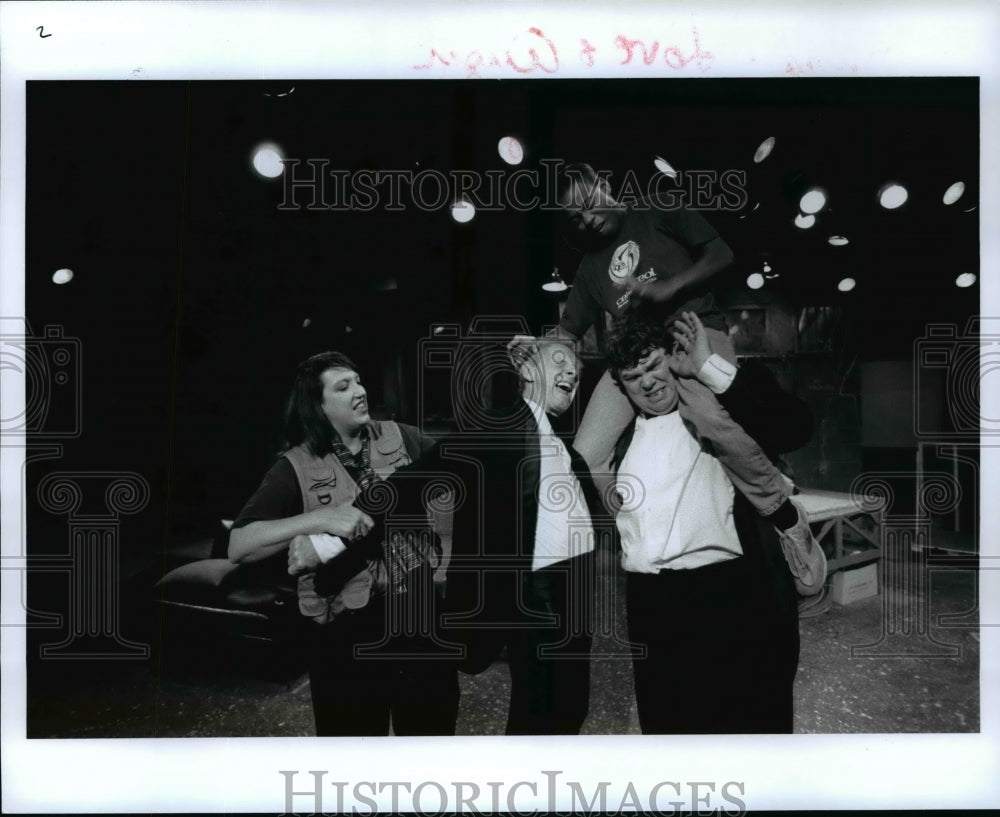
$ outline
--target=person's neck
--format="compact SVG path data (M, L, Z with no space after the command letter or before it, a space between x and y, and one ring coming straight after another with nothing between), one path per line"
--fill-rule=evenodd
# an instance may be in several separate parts
M597 251L605 248L613 244L619 240L622 230L620 223L618 227L614 232L606 235L596 235L587 240L587 245L586 249Z
M530 390L521 393L522 399L532 404L540 409L544 413L551 418L552 416L548 411L544 400L535 394Z
M640 412L642 417L647 420L652 419L658 417L664 417L669 416L677 412L677 407L676 407L665 413L661 414L652 414L644 412Z
M338 430L337 433L345 447L353 454L357 454L362 449L364 442L364 426L349 434Z

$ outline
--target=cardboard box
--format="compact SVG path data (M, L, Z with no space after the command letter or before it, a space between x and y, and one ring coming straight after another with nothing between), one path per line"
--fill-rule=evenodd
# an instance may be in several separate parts
M878 582L878 566L876 562L862 567L839 571L833 575L832 590L832 600L838 604L844 605L877 595L879 591Z

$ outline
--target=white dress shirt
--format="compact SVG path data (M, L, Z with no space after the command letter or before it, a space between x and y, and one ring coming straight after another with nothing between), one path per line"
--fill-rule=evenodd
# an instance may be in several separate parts
M623 504L616 521L621 538L624 570L633 572L656 573L663 569L688 569L724 561L743 554L733 518L734 487L716 458L701 449L699 442L684 424L677 410L665 415L637 418L633 439L618 471L617 481ZM698 375L715 394L725 391L735 375L735 366L713 354Z
M591 518L579 481L573 471L570 455L561 439L555 435L547 416L541 407L529 400L525 399L538 425L541 460L539 478L536 527L532 566L533 571L594 550L594 533Z

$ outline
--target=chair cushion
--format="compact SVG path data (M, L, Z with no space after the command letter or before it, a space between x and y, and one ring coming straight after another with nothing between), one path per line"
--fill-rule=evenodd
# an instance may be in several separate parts
M297 592L294 585L271 582L265 563L235 564L226 559L204 559L178 567L166 574L156 585L160 603L175 605L268 618L293 619L298 618ZM289 579L286 572L283 578Z
M289 605L293 613L297 615L297 594L288 588L277 586L250 585L235 587L225 595L226 608L262 612L272 612L273 608Z
M217 591L232 582L239 570L240 565L231 562L227 559L202 559L173 569L161 578L156 586L163 589L165 594L180 592Z

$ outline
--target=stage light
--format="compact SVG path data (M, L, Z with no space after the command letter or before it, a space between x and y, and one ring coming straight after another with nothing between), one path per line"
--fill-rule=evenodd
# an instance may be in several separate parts
M677 171L665 160L661 156L656 156L653 163L657 170L667 176L676 179L677 175Z
M842 292L848 292L854 289L856 285L856 281L852 278L848 277L841 280L838 284L838 290Z
M963 288L971 287L977 281L977 277L974 273L970 273L963 273L958 276L955 281L956 286Z
M844 246L850 243L847 237L840 235L833 235L828 238L828 243L834 246Z
M512 136L507 136L500 139L498 143L498 152L501 158L507 163L511 165L518 165L523 161L524 155L524 151L523 146L517 138Z
M282 175L284 168L282 162L283 156L280 148L272 143L262 143L255 148L252 160L253 167L258 174L266 178L276 178Z
M818 188L812 188L803 195L800 200L799 208L802 213L808 215L813 215L823 209L826 205L827 200L825 192Z
M67 268L63 268L54 272L52 278L53 282L58 285L62 285L68 283L73 279L74 275L73 271Z
M353 329L350 325L345 325L344 330L347 334L353 333Z
M454 220L459 223L467 223L475 217L476 210L473 204L465 199L461 199L453 204L451 210L451 214Z
M801 229L810 229L815 223L816 219L814 215L804 215L800 213L794 220L795 226Z
M551 274L550 280L542 285L543 290L551 292L563 292L569 289L561 277L558 268L554 268Z
M760 289L764 284L764 278L762 274L758 273L752 273L747 277L746 282L747 286L751 289Z
M772 136L764 140L758 147L755 152L753 159L754 163L761 163L770 155L775 145L775 138Z
M884 209L896 209L902 206L908 200L908 190L903 186L894 182L889 182L880 189L878 194L879 202Z
M943 203L946 205L951 205L958 201L965 192L965 184L961 181L957 181L948 187L943 196Z
M762 272L767 273L771 272L771 268L770 264L766 261L765 261L762 267Z
M303 320L302 325L302 329L307 329L311 324L311 319L307 317Z

